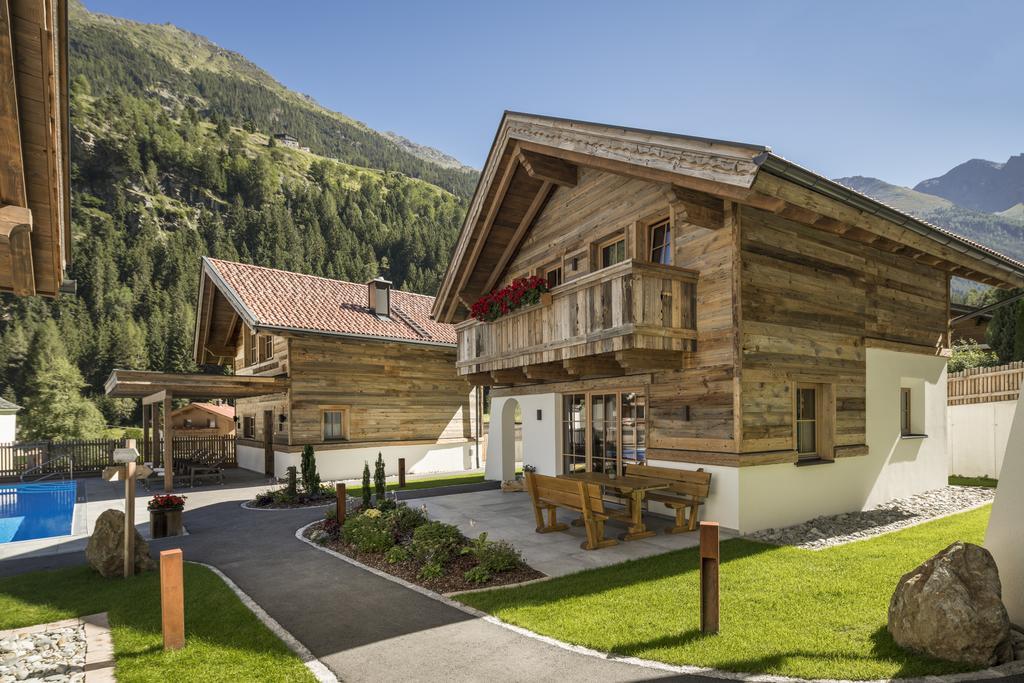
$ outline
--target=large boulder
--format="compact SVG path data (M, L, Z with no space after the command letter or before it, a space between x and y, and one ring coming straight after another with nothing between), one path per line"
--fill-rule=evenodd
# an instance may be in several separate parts
M1001 585L994 559L988 550L970 543L956 542L902 577L891 600L888 612L888 629L897 644L905 648L945 660L984 666L1002 663L1013 658L1010 636L1010 623L1001 596Z
M105 577L123 577L124 538L125 514L119 510L107 509L97 519L93 533L90 537L86 549L86 558L90 566ZM138 532L134 531L135 536L134 547L134 572L139 573L155 569L156 565L149 553L149 547Z

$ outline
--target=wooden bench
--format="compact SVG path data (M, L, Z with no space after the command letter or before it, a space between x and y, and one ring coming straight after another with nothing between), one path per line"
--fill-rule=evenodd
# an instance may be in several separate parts
M525 472L527 489L530 493L534 510L537 533L547 533L569 529L567 524L557 522L556 511L559 507L575 511L581 515L587 539L580 547L586 550L592 550L617 545L617 540L604 538L604 525L610 515L605 511L600 485L571 479L551 477L530 472ZM544 515L547 511L547 521L545 524Z
M665 480L672 482L665 491L651 491L646 494L646 500L662 503L675 511L675 525L666 533L679 533L697 530L697 525L699 508L709 495L711 474L700 468L695 471L645 465L630 465L625 468L626 475L640 476Z

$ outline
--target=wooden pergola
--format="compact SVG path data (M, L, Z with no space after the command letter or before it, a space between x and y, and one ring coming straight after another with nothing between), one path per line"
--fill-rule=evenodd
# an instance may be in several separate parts
M220 398L225 399L249 397L283 392L289 388L288 379L283 377L165 373L149 371L114 369L105 384L105 393L110 397L140 399L142 403L143 425L143 455L155 456L160 451L160 433L163 429L164 491L170 493L173 489L173 432L171 418L172 398L205 399Z

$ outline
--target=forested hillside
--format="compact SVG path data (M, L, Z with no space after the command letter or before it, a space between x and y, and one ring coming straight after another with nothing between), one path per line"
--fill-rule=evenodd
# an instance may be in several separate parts
M200 256L209 255L359 282L383 273L405 290L434 293L460 226L475 173L433 163L403 150L388 138L285 90L245 60L171 26L148 26L87 14L79 5L71 14L71 76L73 262L68 276L78 281L78 294L53 301L5 296L0 301L0 395L25 406L19 425L21 438L95 436L107 425L129 424L134 418L134 402L105 399L101 386L113 367L195 371L191 356ZM315 153L273 146L267 134L286 129ZM175 59L191 57L187 71Z

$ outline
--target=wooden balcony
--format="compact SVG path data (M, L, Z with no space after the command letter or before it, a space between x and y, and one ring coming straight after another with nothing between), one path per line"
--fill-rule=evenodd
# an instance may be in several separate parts
M622 374L626 372L681 367L685 353L695 348L697 271L634 261L627 261L585 275L552 289L549 300L487 323L472 320L458 324L458 372L475 384L512 384L586 376Z

